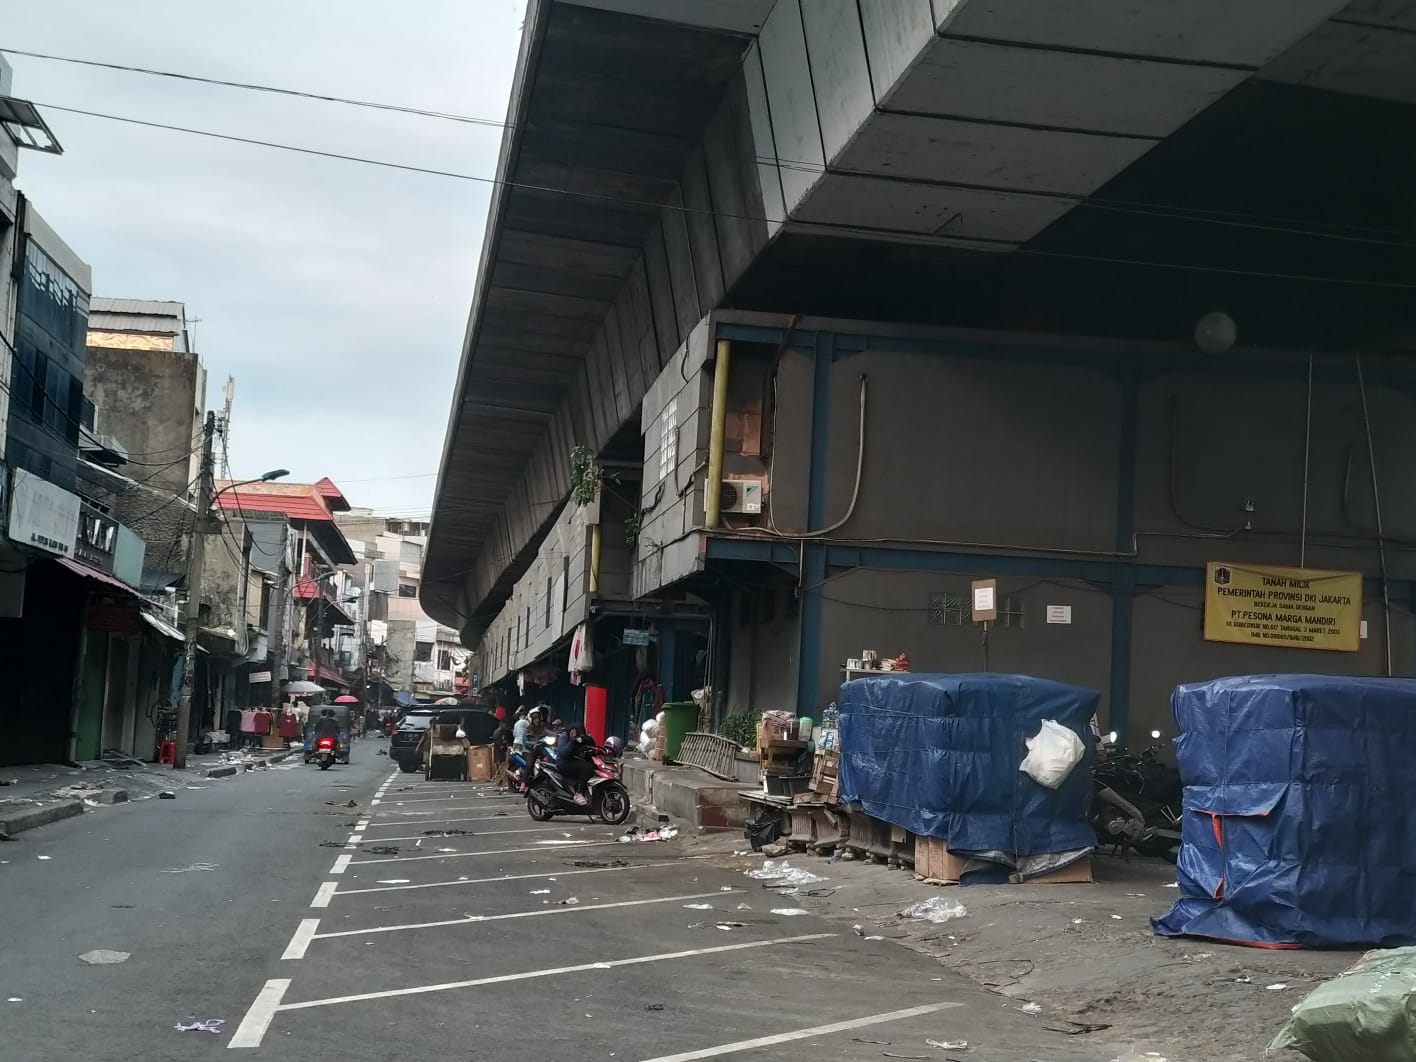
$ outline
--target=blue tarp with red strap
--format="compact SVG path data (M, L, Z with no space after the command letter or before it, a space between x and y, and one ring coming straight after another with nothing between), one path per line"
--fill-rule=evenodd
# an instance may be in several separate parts
M1177 867L1180 897L1168 913L1151 923L1158 934L1195 936L1268 947L1396 946L1416 943L1416 680L1290 674L1225 678L1176 688L1171 703L1179 734L1174 743L1184 789L1183 841Z

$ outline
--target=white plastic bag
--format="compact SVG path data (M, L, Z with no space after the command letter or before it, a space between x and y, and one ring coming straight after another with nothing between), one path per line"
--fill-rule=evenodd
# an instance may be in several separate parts
M1029 751L1019 768L1042 786L1055 790L1062 784L1085 755L1085 747L1080 737L1073 731L1054 720L1043 720L1038 735L1025 740Z

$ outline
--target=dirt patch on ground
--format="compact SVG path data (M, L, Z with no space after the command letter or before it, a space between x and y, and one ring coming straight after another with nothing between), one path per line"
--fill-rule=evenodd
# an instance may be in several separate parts
M1148 921L1166 910L1176 897L1173 866L1157 861L1099 856L1094 860L1095 885L1009 885L943 889L916 882L908 871L797 854L787 859L828 879L796 898L801 905L860 928L860 933L928 954L1011 1000L1040 1004L1038 1020L1069 1028L1080 1037L1157 1052L1172 1062L1255 1062L1299 999L1352 964L1361 952L1278 951L1155 936ZM903 917L897 913L915 902L942 894L961 901L969 914L939 925ZM734 855L744 842L720 837L700 844L698 850L727 866L745 870L761 863L763 857ZM1299 1055L1283 1055L1281 1062L1301 1059Z

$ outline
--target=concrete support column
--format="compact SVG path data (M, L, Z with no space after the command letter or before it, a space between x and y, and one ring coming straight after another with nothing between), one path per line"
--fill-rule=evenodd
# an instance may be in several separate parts
M822 642L824 623L824 584L827 566L825 543L805 540L800 545L798 595L800 604L797 688L797 713L815 716L822 666ZM831 395L831 374L835 351L835 334L823 331L817 335L814 365L807 514L807 531L815 531L825 526L825 507L828 470L829 424L829 407Z

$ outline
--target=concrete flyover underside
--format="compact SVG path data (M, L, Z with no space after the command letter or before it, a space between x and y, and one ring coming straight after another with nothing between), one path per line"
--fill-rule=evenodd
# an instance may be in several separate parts
M1401 324L1410 267L1392 248L1285 235L1294 218L1334 239L1389 216L1416 164L1398 130L1410 127L1413 4L1391 0L1252 0L1248 3L1075 0L1045 5L1007 0L531 0L463 359L453 402L423 586L425 608L473 641L498 610L569 490L568 453L576 444L601 449L635 418L641 396L704 315L720 306L999 328L1176 338L1207 308L1241 309L1270 342L1289 341L1284 322L1320 330L1329 322L1292 310L1338 289L1322 272L1356 276L1339 317L1386 331ZM1331 195L1330 185L1366 176L1366 197Z

